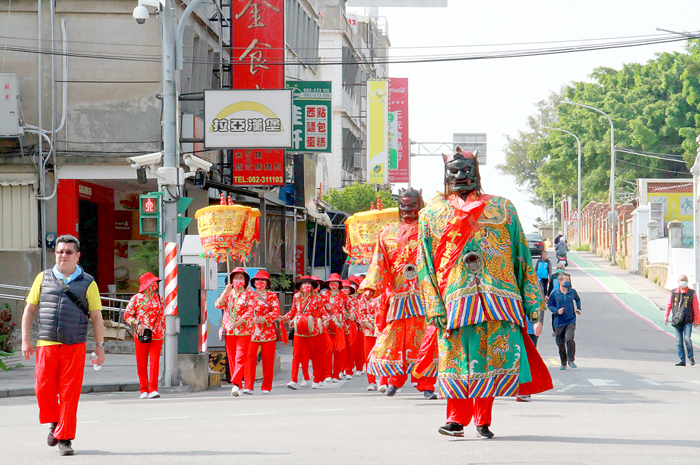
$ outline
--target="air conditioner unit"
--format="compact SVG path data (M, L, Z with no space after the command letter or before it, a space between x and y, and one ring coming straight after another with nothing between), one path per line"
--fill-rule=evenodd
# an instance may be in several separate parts
M354 156L354 168L357 169L362 169L363 165L363 163L366 163L366 161L362 155L361 153L356 153Z

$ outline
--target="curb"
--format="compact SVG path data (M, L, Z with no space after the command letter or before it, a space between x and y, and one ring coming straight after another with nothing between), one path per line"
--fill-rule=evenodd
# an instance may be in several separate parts
M137 383L121 383L117 384L113 383L82 385L81 394L94 393L121 392L130 392L139 390L139 384ZM35 391L33 387L31 388L20 388L0 389L0 398L31 396L35 396Z

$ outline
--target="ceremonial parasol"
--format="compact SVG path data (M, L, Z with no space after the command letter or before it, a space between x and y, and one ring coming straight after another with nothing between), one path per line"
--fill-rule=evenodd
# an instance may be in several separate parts
M399 215L398 208L381 209L381 202L378 198L377 203L379 208L375 210L373 203L370 211L356 213L345 221L346 229L346 242L344 250L348 255L347 263L362 265L371 263L378 239L379 230L384 226L390 223L399 221Z

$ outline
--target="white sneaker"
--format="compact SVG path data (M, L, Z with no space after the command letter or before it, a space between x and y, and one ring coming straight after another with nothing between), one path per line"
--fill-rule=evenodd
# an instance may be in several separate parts
M240 390L238 386L236 385L235 384L232 388L231 392L231 396L232 396L236 397L240 395Z
M301 381L300 384L301 387L306 387L308 384L307 379L306 381L305 379Z
M242 392L244 394L249 395L253 395L255 391L247 389L243 389Z
M412 384L411 382L412 387L415 387L413 388L417 387L418 383L417 382L413 382Z
M345 373L341 372L339 375L339 378L337 379L341 380L345 380Z
M146 392L144 392L140 394L140 399L144 399L148 398L148 393Z
M332 378L331 377L327 377L324 381L325 382L330 383L332 382Z
M297 390L299 387L298 383L294 382L295 381L291 381L287 384L287 388L294 390Z
M312 389L316 389L322 387L322 383L318 383L314 382L311 387Z
M367 390L368 391L377 391L377 385L373 383L372 383L368 385Z
M333 378L332 381L332 383L338 383L339 381L339 379L337 378Z
M379 385L378 391L381 393L385 393L387 389L387 386L385 385L381 385L380 387Z
M356 371L355 373L355 377L359 377L362 376L363 373L360 371Z
M158 391L154 391L148 394L148 398L159 398L160 396L159 392Z
M262 394L266 395L271 393L270 392L269 390L268 390L262 390Z

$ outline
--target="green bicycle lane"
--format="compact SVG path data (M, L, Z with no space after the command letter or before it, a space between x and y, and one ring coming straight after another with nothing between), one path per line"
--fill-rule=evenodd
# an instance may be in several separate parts
M629 285L618 278L600 269L596 265L575 253L570 252L567 258L578 268L596 281L599 286L624 308L628 311L641 319L651 326L658 330L666 333L675 338L675 330L670 326L664 325L664 312L660 311L657 306Z

